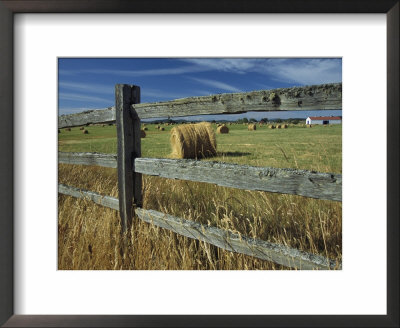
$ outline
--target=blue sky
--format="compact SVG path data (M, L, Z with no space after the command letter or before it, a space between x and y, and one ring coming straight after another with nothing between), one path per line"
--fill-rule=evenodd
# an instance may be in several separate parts
M141 87L141 102L157 102L193 96L203 96L212 94L248 91L306 85L338 82L342 82L342 63L341 58L299 58L295 59L287 58L59 58L58 65L58 85L59 115L79 112L90 109L99 109L114 106L114 86L119 83L134 84ZM297 112L266 113L249 113L235 117L268 117L272 118L303 117L308 114ZM341 115L336 111L325 111L325 115Z

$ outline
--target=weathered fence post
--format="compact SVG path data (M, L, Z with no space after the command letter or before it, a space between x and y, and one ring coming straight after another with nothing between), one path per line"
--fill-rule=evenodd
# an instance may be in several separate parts
M140 87L132 85L121 84L117 84L115 88L115 96L116 120L118 144L117 148L118 178L119 204L122 227L124 232L131 226L133 213L132 210L133 202L137 206L141 206L142 198L141 190L142 182L141 173L133 173L135 157L141 157L140 120L136 112L131 108L131 104L140 103Z

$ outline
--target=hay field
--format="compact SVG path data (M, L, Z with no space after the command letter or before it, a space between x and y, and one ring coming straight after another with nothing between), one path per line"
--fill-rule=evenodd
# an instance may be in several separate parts
M340 202L317 200L297 196L231 189L207 184L143 176L144 208L152 209L226 229L252 237L283 244L309 252L340 260L342 255L342 207ZM121 239L118 212L96 205L92 202L59 195L59 234L58 263L59 269L171 269L178 270L227 269L288 269L281 266L244 255L228 252L202 242L196 241L136 220L130 234ZM341 125L327 127L314 125L312 130L297 126L286 129L269 129L266 125L249 132L247 126L231 124L229 128L229 134L217 134L218 156L207 160L213 160L250 165L294 168L336 173L341 173L341 152L342 148ZM59 134L59 151L67 151L116 153L116 126L87 126L88 134L84 135L77 127L68 132L63 128ZM59 164L59 182L117 197L117 175L115 169ZM171 126L163 126L165 131L158 131L154 125L147 124L146 138L142 139L142 157L169 157L171 152L169 141Z

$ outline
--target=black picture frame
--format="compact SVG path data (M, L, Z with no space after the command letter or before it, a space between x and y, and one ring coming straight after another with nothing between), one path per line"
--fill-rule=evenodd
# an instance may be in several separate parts
M399 7L399 0L213 0L192 1L182 0L95 0L91 1L41 0L36 1L0 0L0 146L2 153L0 157L0 286L0 323L6 327L138 327L161 326L194 327L200 326L267 327L399 327L399 153ZM206 316L180 316L176 315L162 316L152 315L148 316L126 315L111 316L95 315L14 315L13 299L13 200L13 139L13 16L17 13L384 13L387 17L387 243L387 315L303 315L281 316L277 315L231 316L220 315Z

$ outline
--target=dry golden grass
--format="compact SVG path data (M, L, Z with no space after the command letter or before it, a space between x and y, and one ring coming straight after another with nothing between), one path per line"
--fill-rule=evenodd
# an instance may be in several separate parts
M311 199L298 196L286 195L231 189L200 183L143 176L143 207L160 211L249 236L285 245L341 261L341 203ZM121 230L118 212L95 204L89 201L79 199L59 194L59 208L58 237L58 268L62 270L76 269L80 270L99 269L103 270L122 269L155 270L159 269L190 270L214 269L221 270L268 269L287 269L285 267L244 255L225 251L214 246L182 236L135 219L131 232L121 238ZM59 164L59 182L70 185L117 197L117 174L115 169Z

